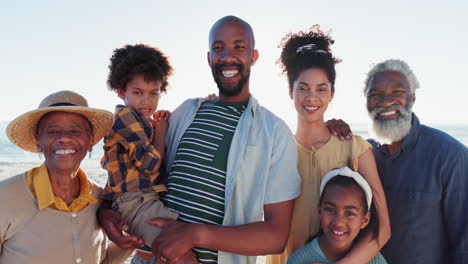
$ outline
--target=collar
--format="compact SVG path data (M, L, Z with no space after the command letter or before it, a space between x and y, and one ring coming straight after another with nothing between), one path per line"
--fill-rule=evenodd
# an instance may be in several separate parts
M251 93L248 100L248 102L247 107L245 111L249 111L251 112L253 117L255 117L255 114L258 108L258 102L256 98L255 99ZM196 98L196 103L197 101L198 108L204 103L208 101L210 101L206 98Z
M44 162L41 166L33 168L26 173L26 178L28 186L32 193L36 196L38 203L38 208L41 210L45 208L51 208L66 212L79 211L85 208L87 205L95 203L97 201L92 194L92 186L85 174L81 169L78 169L77 176L80 180L80 194L69 206L59 197L55 196L51 185L47 168Z
M413 148L415 145L417 141L421 127L420 121L419 120L417 116L413 113L412 114L411 128L409 134L405 137L401 147L401 151L407 151Z

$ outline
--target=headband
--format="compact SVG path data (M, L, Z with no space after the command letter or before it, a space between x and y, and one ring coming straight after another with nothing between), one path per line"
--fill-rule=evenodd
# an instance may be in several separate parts
M368 208L369 211L371 206L372 200L372 192L370 187L366 180L358 173L345 166L346 167L338 168L340 169L335 169L329 172L322 178L320 186L320 195L322 195L323 190L326 185L330 180L336 176L344 176L349 177L354 179L363 190L365 194L367 202Z

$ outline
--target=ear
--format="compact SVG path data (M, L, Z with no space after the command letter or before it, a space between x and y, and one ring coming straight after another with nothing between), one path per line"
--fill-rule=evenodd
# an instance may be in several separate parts
M415 93L413 93L411 94L413 102L414 103L416 99L416 97Z
M335 88L331 89L331 95L329 101L330 103L332 101L334 97L334 93L335 89L333 89Z
M255 64L259 57L259 53L257 49L254 49L252 56L252 66L255 65Z
M364 229L369 223L371 214L369 210L363 217L362 220L360 227L362 229Z
M290 88L289 91L289 95L291 99L294 99L293 92L293 88Z
M207 61L209 65L211 65L210 54L209 50L207 53Z
M125 91L121 90L123 89L118 88L116 89L118 97L122 99L125 99Z

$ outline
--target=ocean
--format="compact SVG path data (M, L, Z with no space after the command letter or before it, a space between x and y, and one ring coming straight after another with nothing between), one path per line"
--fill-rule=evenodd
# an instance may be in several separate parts
M0 122L0 180L19 174L31 168L39 165L43 162L43 158L38 154L27 152L17 147L10 142L5 133L7 122ZM102 141L93 147L93 151L91 157L86 157L81 164L81 168L86 172L87 176L99 185L104 186L106 181L107 175L106 171L100 168L100 159L103 155ZM458 140L466 146L468 146L468 124L460 124L454 125L444 124L442 125L430 125L433 127L441 130L445 132ZM359 135L365 138L369 137L366 124L350 124L353 134ZM258 257L257 264L264 263L265 259L264 257Z
M17 147L10 142L5 133L6 127L9 123L4 121L0 123L0 180L17 174L29 169L42 163L43 159L39 154L27 152ZM100 159L103 154L102 142L99 142L93 149L91 156L84 159L81 166L90 178L99 184L104 185L106 180L106 172L100 168ZM468 146L468 124L458 124L454 125L446 124L441 124L437 125L430 125L433 127L441 130L445 132L458 140L466 146ZM351 127L354 134L360 135L364 138L368 138L367 125L365 124L351 124Z

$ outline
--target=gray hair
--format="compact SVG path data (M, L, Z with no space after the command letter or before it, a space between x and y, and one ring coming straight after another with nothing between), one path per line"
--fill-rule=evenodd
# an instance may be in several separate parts
M380 72L391 71L395 71L403 74L406 78L409 84L410 89L412 94L420 87L417 79L413 72L407 63L401 60L397 59L391 59L384 61L374 65L368 73L365 81L364 92L365 97L370 88L370 85L376 74Z

